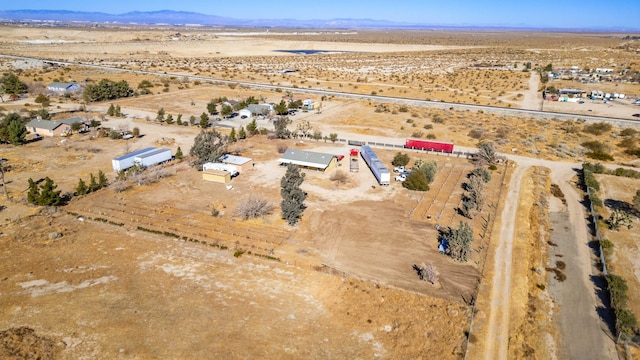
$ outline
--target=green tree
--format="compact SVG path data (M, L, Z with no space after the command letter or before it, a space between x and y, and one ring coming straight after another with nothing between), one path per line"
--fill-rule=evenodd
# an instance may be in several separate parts
M76 123L72 123L70 127L72 131L76 132L80 131L83 125L83 124L79 122L74 122Z
M17 113L13 112L4 116L0 122L0 142L10 142L9 126L13 121L17 121L24 124L25 120Z
M40 197L40 193L38 185L33 181L34 180L30 178L28 179L29 189L27 195L27 199L29 203L34 204L38 204L38 198Z
M334 143L336 142L338 138L338 134L336 133L330 133L329 137L331 142Z
M392 165L397 166L405 166L409 163L410 159L408 154L404 153L398 152L394 157L392 161Z
M282 101L274 107L274 111L275 111L277 115L287 115L289 110L287 105L285 101L284 100L280 100Z
M12 120L9 124L7 130L10 142L14 145L20 145L25 143L26 136L27 130L24 124L19 120Z
M246 139L247 136L244 127L241 126L238 133L238 139L241 140Z
M93 192L98 190L99 188L99 186L93 173L90 173L90 179L89 188L89 192Z
M428 183L432 183L436 176L438 167L436 161L432 161L426 162L419 159L417 159L413 168L414 171L419 171L424 173Z
M56 191L57 185L47 176L40 188L40 193L37 199L37 204L43 206L57 206L62 204L62 199L60 196L61 191Z
M259 132L255 118L247 125L247 127L246 128L250 136L253 136L259 133Z
M98 184L99 188L103 188L107 186L108 186L108 180L106 177L106 176L102 170L99 170L98 175Z
M116 105L115 108L114 112L114 116L119 117L121 117L122 116L121 109L120 105Z
M136 137L136 138L140 137L140 129L138 127L134 127L132 130L132 136Z
M233 109L231 106L224 104L226 105L223 105L220 111L220 115L224 116L222 117L227 117L231 115L233 113Z
M450 227L446 237L448 241L448 252L451 257L460 262L466 262L471 252L471 244L473 240L473 231L468 223L460 221L459 225L457 229L451 229Z
M203 164L207 162L215 162L226 153L227 149L228 139L214 129L210 131L202 130L196 137L189 153L193 158L191 165L196 168L201 169Z
M173 117L172 114L168 114L165 120L166 123L168 124L172 124L174 120L173 121Z
M317 141L321 139L322 139L322 132L319 130L315 130L313 133L313 139Z
M550 63L544 67L543 71L547 72L551 72L553 69L553 65Z
M410 173L402 184L402 186L410 190L421 191L429 191L429 185L426 177L423 171L414 171Z
M189 122L191 126L195 125L197 119L196 116L192 115L191 115L189 119Z
M237 141L236 137L236 133L235 128L232 128L228 138L229 140L229 142L233 143Z
M12 73L8 73L3 76L0 80L0 84L2 84L2 89L4 93L12 95L24 94L27 90L27 85L20 80L16 74Z
M178 160L182 160L184 156L182 151L180 147L178 147L175 154L175 159Z
M215 103L214 100L211 100L207 105L207 110L209 114L213 115L217 113L216 101Z
M281 139L285 139L289 138L291 134L289 130L287 129L287 125L291 122L288 117L284 116L280 116L279 119L275 120L274 121L275 134L276 138Z
M203 129L207 128L209 124L209 116L204 112L203 112L200 117L200 127Z
M39 117L44 120L49 120L51 119L51 115L50 114L47 110L46 108L41 108L36 112L36 116Z
M179 114L177 115L176 124L180 126L181 125L183 124L182 119L182 114Z
M39 94L35 99L35 103L41 104L42 107L47 107L50 105L50 101L49 97L43 94Z
M129 87L128 83L124 80L116 82L106 79L102 79L98 84L92 85L86 85L83 96L85 101L90 102L111 100L119 98L131 96L133 94L133 90Z
M88 192L88 188L85 182L80 178L77 186L76 187L76 195L82 196L80 195L86 195Z
M160 122L164 122L165 120L165 112L164 108L160 108L157 112L156 120Z
M286 220L289 225L293 226L299 221L305 208L304 202L307 195L300 187L306 175L301 173L297 166L290 163L285 174L281 180L281 194L282 198L281 207L281 217Z
M490 181L491 179L491 175L489 171L486 168L482 167L478 167L474 169L473 169L469 175L469 177L473 177L476 176L480 178L486 183Z
M632 201L632 205L636 211L640 212L640 190L637 190L635 195L634 196Z
M115 116L115 106L112 104L111 103L106 113L109 116Z

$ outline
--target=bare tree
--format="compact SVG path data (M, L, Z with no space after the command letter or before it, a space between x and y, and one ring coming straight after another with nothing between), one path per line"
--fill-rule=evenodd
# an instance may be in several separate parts
M275 207L272 203L265 199L254 195L249 195L241 200L240 204L239 204L234 213L234 215L240 217L244 220L254 218L261 217L272 213Z
M476 154L479 162L489 164L494 164L497 160L497 154L495 150L494 146L492 142L483 142L478 145L478 151Z
M420 264L421 272L421 279L425 281L427 281L434 285L437 283L439 276L436 266L431 263L427 265L426 266L424 262Z

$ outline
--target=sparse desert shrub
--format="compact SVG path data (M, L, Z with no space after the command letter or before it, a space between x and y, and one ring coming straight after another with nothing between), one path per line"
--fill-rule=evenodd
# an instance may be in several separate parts
M121 192L126 190L130 188L132 186L131 185L128 181L120 179L118 179L112 183L110 187L115 191L117 192Z
M477 128L476 129L472 129L469 133L468 136L475 139L480 139L484 137L484 130Z
M349 179L347 173L341 170L337 170L330 176L330 180L336 182L340 184L344 184L348 182Z
M273 204L267 200L263 198L253 195L249 195L251 196L244 197L234 212L234 216L240 217L244 220L265 216L271 214L275 208Z
M611 130L612 129L612 125L608 123L602 122L598 123L590 124L589 125L585 125L583 131L590 134L597 135L601 135Z
M416 131L411 134L411 137L418 139L423 137L424 133L420 131Z
M279 143L278 145L277 143L277 151L280 155L281 154L285 153L288 147L287 145L283 143Z

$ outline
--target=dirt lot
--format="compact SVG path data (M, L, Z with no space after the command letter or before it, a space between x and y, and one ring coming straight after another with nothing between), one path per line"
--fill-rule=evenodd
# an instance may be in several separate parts
M259 136L235 146L256 160L255 168L235 179L231 191L222 185L202 181L198 172L183 163L169 166L174 174L160 183L117 193L108 188L73 200L59 212L51 213L23 204L27 178L46 175L54 179L62 192L72 192L79 178L102 169L109 175L110 158L126 151L126 141L91 140L89 135L74 135L62 143L52 138L19 147L3 146L3 153L10 161L7 187L14 202L3 202L2 221L3 273L8 275L2 284L4 321L0 327L5 329L26 326L35 330L37 335L56 342L55 351L65 358L96 355L106 356L171 357L186 351L194 354L211 352L234 358L268 353L267 357L324 357L328 354L350 357L421 357L458 358L464 349L469 310L462 300L471 298L478 284L483 253L481 240L470 264L458 264L437 253L436 232L425 213L410 219L410 212L419 206L431 211L438 223L455 225L453 202L458 197L463 169L470 169L466 160L436 156L442 171L433 186L447 193L439 199L435 190L426 197L411 196L396 183L387 188L378 187L364 162L345 185L331 184L324 175L308 171L304 188L309 193L307 213L298 229L288 228L276 214L256 221L240 222L232 216L238 200L254 191L277 203L279 198L278 182L285 170L276 165L276 142ZM130 150L153 144L162 133L186 150L195 130L137 122L145 136L128 145ZM411 265L425 261L435 264L441 274L438 287L419 281ZM422 306L421 326L392 316L382 325L381 308L389 304L389 297L397 299L389 313L400 311L407 320L415 318L415 306ZM348 146L290 140L288 145L338 154L346 153ZM398 328L402 334L385 344L372 329L388 334ZM176 327L198 336L175 341ZM380 150L380 157L389 162L395 152ZM221 306L219 313L209 314L212 300ZM272 334L286 334L282 343L272 342ZM442 187L453 173L456 187ZM222 211L218 219L209 215L213 206ZM238 259L232 256L237 248L247 252ZM353 321L365 323L365 328L353 327ZM245 347L242 339L252 339L252 346ZM345 297L361 293L366 299ZM149 231L163 232L169 236L152 235ZM115 334L107 329L128 329ZM270 256L281 261L260 260ZM363 313L369 300L373 307ZM163 288L163 297L153 296ZM235 346L226 346L233 337Z

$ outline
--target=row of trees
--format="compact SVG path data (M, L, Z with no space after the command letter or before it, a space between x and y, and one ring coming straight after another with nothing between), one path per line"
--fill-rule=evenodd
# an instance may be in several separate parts
M616 328L618 332L633 336L637 332L638 324L637 318L628 307L628 287L623 277L613 273L609 269L609 273L606 277L608 290L610 294L612 306L616 320ZM589 192L589 198L596 214L599 214L604 204L597 194L600 189L600 184L595 177L593 173L608 173L608 170L600 164L584 163L582 169L582 184ZM640 209L640 190L638 190L635 195L631 205L632 209L613 209L609 217L606 222L610 229L618 231L623 226L631 228L632 224L628 211L638 209ZM606 259L613 249L614 243L608 240L603 238L600 242Z
M128 83L124 80L117 82L107 79L103 79L98 84L86 86L84 92L84 100L88 102L94 102L112 100L119 98L128 97L133 95L134 91L130 88Z
M462 215L471 219L480 212L481 212L485 201L485 184L489 182L491 178L490 172L484 166L479 166L472 170L468 175L468 180L464 185L465 192L462 196L462 203L460 209Z
M104 173L100 169L97 180L93 173L90 173L90 181L88 186L81 177L76 187L76 195L85 195L89 193L94 192L108 186L108 181Z

